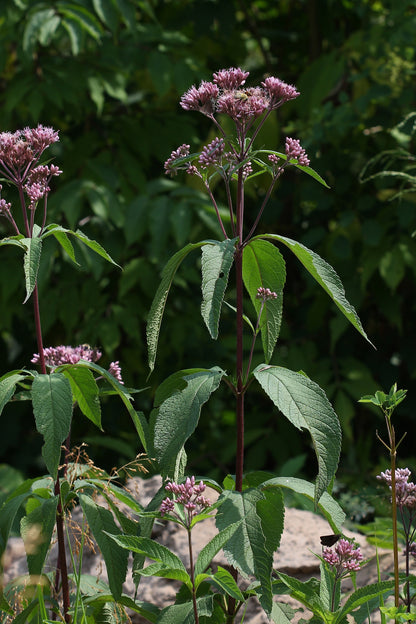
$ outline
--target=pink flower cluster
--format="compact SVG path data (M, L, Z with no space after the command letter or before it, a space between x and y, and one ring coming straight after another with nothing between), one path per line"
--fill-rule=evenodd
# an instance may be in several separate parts
M46 195L50 191L49 182L53 176L58 176L63 172L55 165L40 165L31 170L27 178L27 182L24 189L30 201L29 209L32 209L36 206L37 202Z
M4 132L0 133L0 165L4 174L7 178L15 183L21 182L27 174L31 164L38 160L45 149L59 140L58 132L52 128L39 125L35 128L26 128L12 132Z
M48 347L44 349L45 365L53 369L64 364L77 364L81 359L87 361L96 363L101 358L102 354L98 348L93 348L85 344L74 347L61 345L57 347ZM110 364L108 371L114 377L122 384L124 383L121 376L121 370L118 360ZM31 362L37 365L40 361L40 354L34 354Z
M189 527L194 516L200 513L212 503L201 494L206 490L206 485L201 481L196 485L194 476L186 478L184 483L178 484L174 482L168 482L165 489L175 495L175 501L168 497L162 501L160 508L162 515L174 512L175 507L175 503L183 506L186 513L186 523Z
M307 166L311 163L307 156L305 150L301 146L299 140L288 137L286 139L285 150L288 160L292 159L296 159L301 166Z
M277 299L277 293L273 291L272 292L269 288L259 287L257 290L256 298L258 299L262 299L264 301L275 299Z
M322 557L333 568L336 573L337 579L345 575L352 571L358 571L360 567L359 563L363 560L363 556L359 547L357 547L354 543L341 538L333 548L324 547Z
M224 151L225 143L223 139L217 137L203 148L199 157L199 163L202 169L205 169L212 165L220 166L222 158Z
M395 476L396 498L397 505L401 507L414 508L416 507L416 484L408 481L411 474L410 470L407 468L399 469L401 468L395 470ZM377 479L385 481L391 490L391 470L389 469L384 472L382 472L377 477Z

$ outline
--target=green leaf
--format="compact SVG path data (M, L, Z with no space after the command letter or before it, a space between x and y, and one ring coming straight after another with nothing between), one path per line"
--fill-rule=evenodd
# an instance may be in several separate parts
M154 368L161 324L166 303L173 279L179 266L186 256L193 250L202 247L211 241L201 241L201 242L187 245L172 256L165 266L161 275L162 279L154 297L148 317L146 330L148 350L148 360L151 373Z
M150 425L153 436L154 456L163 475L173 474L177 456L190 436L194 431L198 423L201 409L211 395L218 387L225 373L219 368L215 367L211 369L202 370L189 375L184 374L181 383L185 382L186 386L173 391L172 395L167 397L160 406L152 411Z
M392 593L394 590L394 583L393 579L388 581L383 581L362 587L351 594L341 609L336 615L333 624L341 624L345 617L355 609L374 598L382 595L386 593Z
M230 524L241 523L223 549L228 562L234 567L238 569L243 576L255 576L261 584L262 607L269 615L272 608L272 598L271 575L273 560L272 554L268 551L260 517L257 511L258 502L265 500L264 494L256 489L247 489L242 492L226 490L220 495L221 507L216 516L216 525L219 531L225 530Z
M75 264L79 264L76 259L73 246L71 242L68 237L68 232L72 233L71 231L57 224L51 224L46 227L43 234L41 238L43 239L51 235L53 235L70 258Z
M0 379L0 414L1 414L5 406L10 400L13 396L15 391L16 385L22 380L27 377L19 372L14 372L12 373L8 373L1 378Z
M67 365L59 369L65 377L69 380L73 396L73 400L77 402L82 413L93 422L96 426L102 430L101 421L101 411L99 399L99 389L92 373L89 369L75 365Z
M327 188L330 188L323 178L313 169L309 166L299 165L295 159L291 159L290 163L298 169L307 174L313 178L321 184ZM287 161L287 157L285 153L279 152L272 150L256 150L255 154L273 154L279 157L282 161ZM269 164L265 163L261 160L257 161L256 159L253 160L259 164L259 165L268 170L271 169Z
M36 285L38 271L42 247L42 240L37 237L33 238L25 238L21 240L21 243L25 245L26 249L24 255L24 268L26 288L26 296L24 302L25 304L30 297Z
M99 547L105 562L107 570L110 589L116 600L121 597L123 581L125 581L127 570L128 552L121 548L117 547L109 535L120 535L120 531L115 522L111 512L95 503L92 498L84 494L79 494L79 500L91 531Z
M202 247L202 260L201 264L202 276L202 293L203 297L201 307L201 314L210 334L213 339L217 339L218 335L219 321L225 290L227 286L229 274L234 259L235 245L236 239L227 239L223 241L213 241L207 244Z
M218 570L215 574L211 576L211 583L218 588L233 598L238 601L244 602L245 599L235 580L229 572L220 566L218 566Z
M116 534L118 535L107 535L113 540L123 549L133 552L146 555L150 559L163 564L166 569L177 570L185 573L188 581L190 578L183 563L179 557L166 547L150 538L122 535Z
M290 590L290 595L300 602L315 614L314 615L320 618L325 622L328 622L327 615L331 615L327 611L319 596L319 591L316 579L309 579L308 581L304 582L289 576L281 572L277 571L279 578Z
M315 487L315 499L317 503L335 474L338 464L341 446L341 430L337 416L322 389L314 382L302 374L280 367L264 365L259 365L253 372L255 377L271 400L293 425L299 429L307 429L311 436L318 462L319 471Z
M260 487L263 493L269 486L277 486L281 488L287 488L303 495L310 500L313 501L315 497L315 488L313 484L305 480L293 477L276 477L263 482ZM342 526L345 520L345 514L339 504L332 497L328 492L324 492L321 497L318 503L318 508L328 521L334 533L342 532Z
M193 602L184 602L186 603L175 604L162 610L156 624L195 624L195 619L193 609ZM207 596L203 596L196 599L198 614L200 618L204 616L211 617L214 609L214 596L211 595Z
M324 260L320 256L303 245L291 239L275 234L264 234L254 239L261 238L281 242L287 246L297 257L312 276L331 298L343 314L348 320L370 344L372 344L363 328L360 320L354 308L346 299L344 289L339 277L333 268Z
M93 38L97 41L99 41L102 32L102 28L99 22L91 12L79 5L73 3L71 2L61 1L57 3L58 9L62 15L71 19L78 23L81 28Z
M68 230L68 232L74 236L90 249L112 264L120 268L121 268L110 256L101 245L97 242L88 238L82 231L76 230L75 232Z
M286 276L285 263L283 258L276 246L262 239L252 241L243 249L243 277L244 283L258 317L263 303L257 297L257 291L258 287L268 288L277 294L277 299L272 299L265 302L260 321L260 327L264 354L266 363L270 361L279 335L282 316L283 292Z
M49 550L56 520L56 513L59 500L58 496L41 501L42 503L21 520L21 533L26 549L29 574L34 575L41 575L46 556Z
M56 480L61 453L61 445L69 434L72 416L72 395L70 383L61 373L51 373L50 375L42 374L35 376L32 385L32 401L37 431L44 437L44 443L42 453L48 470L52 477Z
M203 547L199 554L195 564L194 572L195 576L204 572L211 563L215 556L224 546L232 536L240 525L241 523L237 522L228 526L217 534Z

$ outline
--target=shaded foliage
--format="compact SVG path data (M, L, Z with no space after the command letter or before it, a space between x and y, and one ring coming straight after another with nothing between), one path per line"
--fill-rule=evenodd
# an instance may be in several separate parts
M363 184L360 175L378 153L401 148L412 154L412 136L393 130L415 108L414 77L415 2L326 0L266 1L101 0L45 1L5 0L0 6L0 80L1 130L11 130L40 122L60 129L61 142L53 147L55 161L64 172L49 199L53 220L74 229L80 225L89 237L100 241L123 270L113 269L80 247L75 252L87 255L88 270L76 270L51 239L47 239L39 272L45 345L90 343L101 347L109 359L120 359L128 385L142 387L147 375L144 324L164 263L180 246L219 234L208 200L193 178L180 177L170 180L163 177L163 163L174 148L185 142L197 147L212 139L212 127L202 116L186 114L177 106L181 93L219 68L240 65L249 70L254 83L270 73L298 87L302 95L269 120L263 131L279 150L287 134L301 139L314 167L332 187L329 191L292 172L284 176L264 216L262 228L300 241L334 265L377 351L368 346L333 308L325 294L317 294L294 261L283 251L289 272L281 336L271 363L304 371L325 388L344 426L344 473L367 473L379 451L373 433L379 422L357 404L358 397L397 381L401 387L410 387L416 370L414 348L414 280L416 249L412 235L416 228L415 195L409 192L389 201L400 188L400 178L373 177ZM208 368L227 359L227 327L233 328L233 312L223 310L221 342L213 342L202 323L193 322L202 300L196 270L186 259L175 277L164 327L161 333L157 366L149 381L151 389L137 398L139 408L150 413L153 387L189 362ZM36 347L20 281L9 278L16 250L2 249L0 292L2 314L0 350L5 369L28 365ZM260 394L248 397L247 466L254 469L267 458L271 468L308 451L290 431L285 431ZM227 444L234 417L218 392L199 423L200 434L190 442L201 472L224 470L234 450ZM110 402L101 420L106 434L98 439L84 423L75 423L74 437L93 442L98 462L110 446L110 464L131 458L140 449L128 418L114 412ZM22 451L22 434L28 421L23 407L9 423L5 410L0 457L32 473L38 469L39 455L31 431L24 435L32 453ZM258 176L249 188L253 211L265 194L267 181ZM411 429L415 404L411 394L401 412L401 430ZM284 435L288 454L275 458L276 437ZM6 221L0 221L1 235L7 235ZM404 441L402 453L414 454Z

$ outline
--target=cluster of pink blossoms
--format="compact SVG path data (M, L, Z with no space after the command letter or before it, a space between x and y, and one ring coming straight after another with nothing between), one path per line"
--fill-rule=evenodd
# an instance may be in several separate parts
M410 470L407 468L399 469L401 468L395 470L396 503L399 507L414 508L416 507L416 484L408 481L411 474ZM376 478L380 480L385 481L391 491L391 470L387 469L385 472L381 472Z
M93 348L88 345L85 344L74 347L61 345L57 347L48 347L44 349L45 364L52 369L64 364L77 364L81 359L86 361L95 363L101 358L102 354L98 348ZM123 385L124 383L121 374L121 369L118 361L114 361L109 365L108 372ZM41 361L39 354L35 354L30 362L37 364Z
M195 484L195 477L191 476L186 479L184 483L178 484L174 482L168 482L165 489L175 495L175 501L168 497L162 501L160 508L162 515L174 512L175 507L175 503L183 506L186 513L186 522L189 527L193 517L205 509L212 503L201 494L206 490L206 486L201 480L199 484Z
M352 571L358 571L360 567L359 563L363 560L363 556L359 547L358 547L353 543L345 539L340 539L333 548L324 547L322 557L334 570L338 579Z
M272 292L269 288L259 287L257 290L256 298L265 301L270 300L277 299L277 293L273 291Z
M239 68L221 69L213 75L212 82L202 81L199 87L193 85L181 98L181 106L186 110L197 111L209 117L219 126L215 118L215 114L223 114L229 116L236 124L240 137L249 129L254 121L262 117L263 121L271 111L275 110L288 101L298 97L299 93L296 88L275 77L268 77L258 87L245 87L245 82L250 73ZM202 150L199 160L200 169L205 169L211 165L219 167L223 167L223 160L228 161L232 169L237 163L237 155L233 149L229 152L224 153L224 139L216 138ZM165 164L165 173L174 176L181 169L186 169L189 174L202 176L197 167L189 162L177 162L175 160L189 155L189 146L185 144L174 150ZM286 150L287 160L296 159L300 165L309 165L309 160L304 150L297 139L286 138ZM245 178L252 172L251 164L247 163L243 172ZM272 163L276 164L270 156Z

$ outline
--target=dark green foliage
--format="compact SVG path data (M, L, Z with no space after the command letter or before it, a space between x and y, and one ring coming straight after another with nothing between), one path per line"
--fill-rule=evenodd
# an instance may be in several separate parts
M190 0L47 1L5 0L0 5L0 93L1 131L42 123L59 129L61 141L49 150L64 173L54 184L49 201L52 220L99 241L123 271L101 260L72 238L73 252L85 267L78 269L57 242L66 245L65 232L45 239L38 275L45 345L88 343L102 347L106 358L120 360L129 387L143 387L148 370L144 334L145 321L166 260L179 248L202 239L218 238L218 227L207 199L191 177L169 180L163 175L163 162L178 145L188 142L196 149L212 137L212 126L201 115L182 112L177 101L185 90L219 68L240 65L252 71L247 83L260 81L267 72L297 86L302 96L269 120L258 140L279 151L286 135L301 138L314 168L331 184L329 190L293 171L286 173L264 216L262 230L294 239L313 249L336 269L377 353L353 330L283 248L291 289L287 289L280 338L270 363L304 371L325 389L341 420L344 433L343 471L367 473L378 447L375 439L376 417L356 403L360 396L396 382L411 389L416 367L414 326L416 247L412 234L416 229L415 195L411 191L388 202L404 186L402 177L374 177L361 181L383 168L412 174L408 160L380 161L375 169L372 159L387 150L412 152L412 145L399 123L414 109L415 15L412 1L350 2L319 0L315 2ZM149 382L153 388L172 373L190 364L208 369L225 357L234 315L223 306L220 341L212 341L204 325L192 322L201 304L198 269L186 258L174 281L159 342L158 365ZM3 371L30 366L34 345L30 301L22 307L26 292L14 269L19 250L4 245L0 250L1 352ZM270 468L306 451L294 434L281 428L260 391L247 404L247 467L263 467L265 456ZM218 474L230 469L232 416L219 392L208 404L196 438L187 447L189 458L198 457L198 471ZM25 404L4 409L1 460L21 467L32 475L39 471L40 440L36 452ZM135 453L138 439L129 417L110 401L103 405L102 426L108 437L119 437ZM253 179L246 210L258 208L268 185L264 175ZM416 401L410 395L398 414L400 430L410 430ZM107 458L104 447L94 447L94 458L110 467L129 458L120 452ZM92 434L87 420L77 418L73 424L73 439L79 441ZM136 407L150 413L152 391L138 395ZM410 435L401 448L402 455L413 455ZM275 457L276 437L284 435L279 459ZM265 360L260 344L254 355L255 365ZM5 219L0 221L0 236L10 235Z

